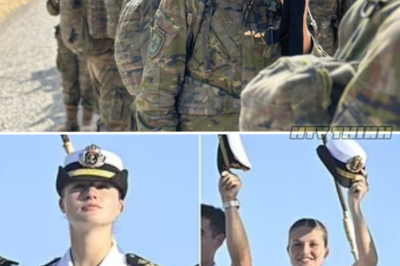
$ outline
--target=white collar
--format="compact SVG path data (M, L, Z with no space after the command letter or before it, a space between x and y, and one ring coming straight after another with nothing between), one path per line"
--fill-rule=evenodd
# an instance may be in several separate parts
M100 264L99 266L127 266L125 255L118 247L115 241L114 241L113 245L108 253L104 259ZM71 259L70 252L71 249L68 249L68 250L65 254L57 264L57 266L74 266L74 265Z

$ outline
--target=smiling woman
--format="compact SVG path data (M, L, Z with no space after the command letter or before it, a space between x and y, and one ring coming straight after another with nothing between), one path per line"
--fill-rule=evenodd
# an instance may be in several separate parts
M350 266L378 266L378 252L376 247L361 205L368 194L370 182L367 173L367 160L370 155L357 141L345 137L339 138L329 134L325 135L323 143L319 140L310 144L306 141L294 143L289 135L247 135L228 134L225 138L213 135L203 136L202 145L203 160L202 165L202 201L206 203L201 205L201 266L213 266L230 265L239 266L281 265L283 259L289 261L285 265L298 266L332 266L337 265ZM322 176L327 169L330 174L329 183L333 178L343 212L342 219L338 219L336 194L329 207L330 185L325 186ZM368 173L372 176L377 176L372 167L368 163ZM354 256L354 263L345 256L350 254L349 249ZM348 192L346 203L342 189ZM320 171L315 171L315 166L321 166ZM315 162L316 158L321 160L321 165ZM300 158L312 154L304 160ZM348 237L340 239L341 234ZM338 221L336 226L332 221Z

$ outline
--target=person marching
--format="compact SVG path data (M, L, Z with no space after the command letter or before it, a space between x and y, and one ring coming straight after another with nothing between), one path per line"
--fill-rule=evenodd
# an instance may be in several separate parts
M66 118L65 123L56 130L60 132L89 131L94 131L95 127L93 118L95 113L96 103L95 91L90 81L90 78L87 66L87 57L83 55L76 55L65 45L61 37L61 32L60 25L55 26L55 36L58 46L56 64L61 76L63 91L63 101L65 106ZM46 6L49 14L53 16L58 16L60 13L60 0L47 0ZM80 104L82 107L82 121L79 125L78 112Z
M64 165L59 167L56 184L56 189L59 196L59 208L66 216L69 223L71 246L63 257L56 258L44 265L47 266L145 266L158 266L134 253L123 253L117 244L112 232L115 221L122 214L125 204L124 200L128 190L128 170L124 169L122 160L119 156L109 151L101 150L97 145L89 145L86 149L67 154Z

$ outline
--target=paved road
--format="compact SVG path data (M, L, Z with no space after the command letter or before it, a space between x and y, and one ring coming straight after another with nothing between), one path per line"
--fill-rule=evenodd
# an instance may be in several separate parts
M0 132L36 132L53 131L64 122L64 107L62 101L61 85L60 75L56 68L56 59L57 47L54 35L54 26L58 24L59 17L53 17L48 14L45 6L46 0L36 0L12 12L0 25Z

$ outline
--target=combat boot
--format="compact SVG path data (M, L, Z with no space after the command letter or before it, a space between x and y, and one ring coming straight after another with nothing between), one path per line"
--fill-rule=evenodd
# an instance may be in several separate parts
M74 132L79 131L79 125L77 117L78 111L78 106L65 105L66 111L66 120L65 124L58 128L57 131L60 132Z
M95 127L93 119L94 115L94 109L86 108L88 107L83 107L83 110L82 123L80 128L82 132L91 132L96 130Z

